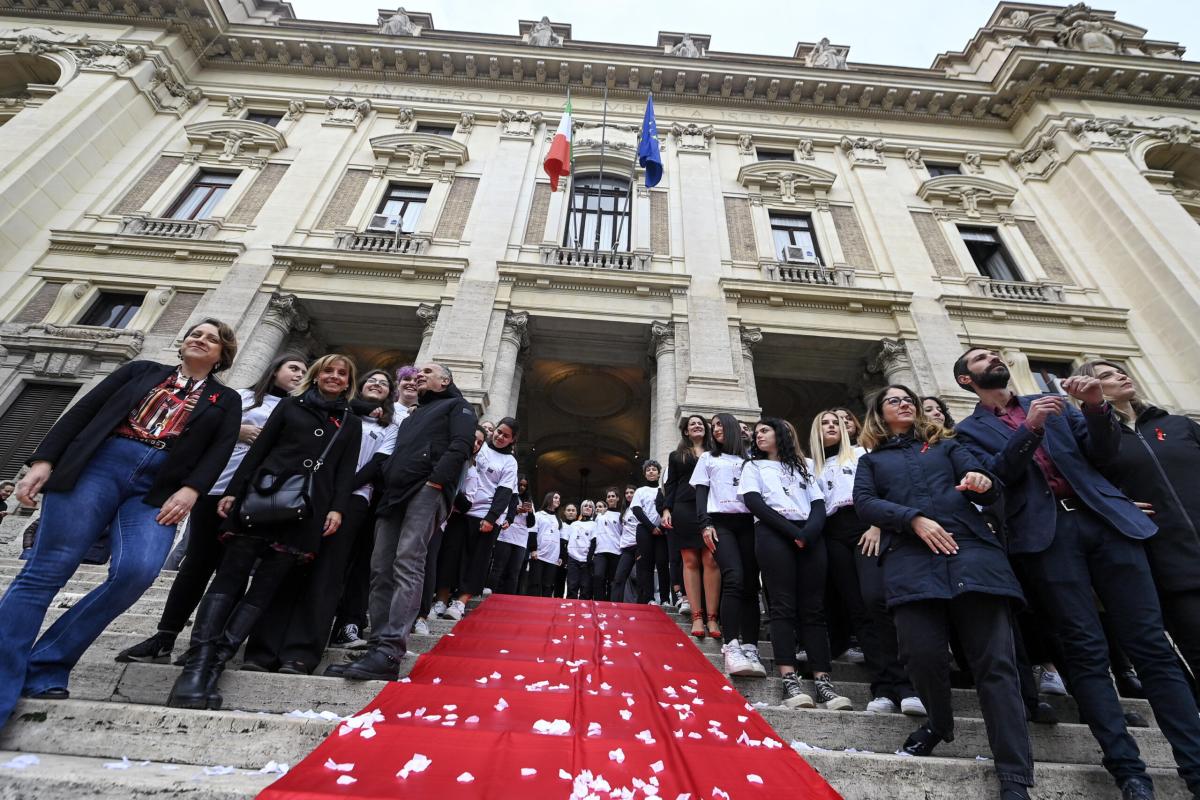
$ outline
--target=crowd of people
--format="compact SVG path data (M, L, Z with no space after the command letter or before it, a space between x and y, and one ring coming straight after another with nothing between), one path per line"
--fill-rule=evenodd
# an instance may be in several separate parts
M322 673L351 680L396 679L412 635L429 635L434 619L461 620L473 598L499 593L657 604L690 620L691 636L719 640L726 674L766 678L760 647L763 610L784 706L853 710L833 681L836 664L861 663L872 679L866 713L924 717L901 749L921 757L954 737L953 686L975 686L1004 800L1027 798L1034 774L1028 723L1054 724L1058 717L1043 695L1072 694L1126 800L1153 798L1153 787L1128 726L1146 723L1121 707L1120 696L1147 698L1191 793L1200 798L1200 727L1195 676L1200 664L1200 425L1147 403L1119 363L1092 360L1061 381L1061 392L1019 397L997 352L973 347L953 365L954 383L979 397L974 413L956 425L944 401L892 384L870 398L862 422L848 407L824 409L811 420L805 439L788 420L766 415L751 425L727 413L685 416L666 465L646 460L639 481L575 499L550 489L536 502L512 452L521 430L514 417L483 423L438 363L362 373L347 355L280 354L253 386L235 392L216 377L236 356L237 342L226 324L207 318L186 332L177 365L136 360L116 370L63 415L34 453L15 493L27 505L44 492L39 530L27 563L0 600L0 725L21 697L66 698L70 670L106 626L144 594L166 561L178 523L187 518L183 558L154 635L119 654L118 661L167 662L190 618L194 621L167 704L185 708L221 708L220 676L244 643L240 669L302 675L316 672L331 647L352 651ZM112 549L109 577L38 636L48 605L102 535Z

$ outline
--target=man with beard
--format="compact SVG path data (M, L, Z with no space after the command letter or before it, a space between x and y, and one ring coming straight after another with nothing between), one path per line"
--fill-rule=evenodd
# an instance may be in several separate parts
M369 604L371 635L368 649L358 661L332 667L325 674L360 680L396 680L400 661L406 652L406 640L420 609L428 542L444 521L474 439L477 416L454 384L449 368L433 362L422 366L416 378L418 402L398 431L394 451L383 467L383 491L378 505Z
M1162 731L1171 744L1179 772L1195 797L1200 797L1200 719L1195 701L1166 637L1159 603L1142 542L1158 530L1150 518L1096 470L1117 455L1121 434L1118 418L1103 397L1100 381L1076 376L1061 381L1062 390L1083 404L1080 412L1058 395L1017 396L1008 386L1011 373L999 355L989 349L971 348L953 365L956 383L980 396L975 412L957 427L958 438L984 460L984 465L1004 482L1007 492L1008 551L1037 586L1064 655L1067 678L1081 713L1104 752L1103 762L1122 791L1122 800L1153 800L1154 790L1134 739L1129 734L1109 671L1108 648L1094 599L1098 597L1111 618L1119 642L1132 658Z

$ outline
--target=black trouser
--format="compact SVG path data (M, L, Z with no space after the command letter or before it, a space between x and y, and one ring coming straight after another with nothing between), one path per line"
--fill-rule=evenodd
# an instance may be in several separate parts
M1139 674L1160 729L1171 744L1179 773L1194 794L1200 794L1200 711L1164 631L1161 609L1142 542L1128 539L1084 506L1075 511L1058 510L1055 539L1045 551L1027 556L1032 577L1038 582L1064 655L1063 668L1080 712L1105 754L1102 762L1120 786L1131 777L1144 777L1146 770L1135 741L1126 728L1123 711L1109 672L1108 648L1094 600L1098 595L1121 646Z
M1019 680L1008 598L968 592L950 600L927 600L900 604L893 608L902 651L914 684L927 711L929 727L944 740L953 741L954 725L948 651L950 629L957 631L977 680L977 690L998 779L1033 786L1033 757Z
M437 560L437 590L449 590L453 600L459 592L459 584L462 574L466 543L468 535L468 517L464 514L453 512L444 528Z
M245 592L227 619L248 619L252 617L243 607L261 610L268 608L279 592L297 560L293 554L279 551L273 548L267 540L245 536L231 536L225 545L225 550L219 566L206 594L235 596Z
M827 524L824 537L828 554L828 570L829 588L839 601L848 616L849 626L861 646L869 621L869 617L859 584L857 558L859 554L858 539L866 529L854 530L858 525L840 528L835 525L832 530ZM838 518L842 511L830 518L831 521Z
M568 557L567 566L567 598L588 600L592 599L592 593L591 570L588 562Z
M310 673L316 668L326 647L351 558L357 549L359 538L373 538L373 519L366 500L359 495L352 495L341 525L334 535L322 538L317 556L311 563L292 570L273 600L265 609L247 642L244 659L271 669L287 662L300 662Z
M1160 593L1160 599L1166 627L1196 681L1200 682L1200 591L1167 592Z
M626 602L628 582L634 568L637 558L637 546L633 545L623 548L617 562L617 566L612 580L610 598L611 602Z
M440 550L444 533L441 528L436 528L428 545L424 569L424 577L422 589L422 595L418 615L423 619L428 617L431 611L433 600L437 587L437 576Z
M368 510L363 523L354 539L345 570L341 599L338 603L333 628L338 629L347 624L355 624L361 631L366 629L368 622L368 608L370 581L370 567L374 541L374 517ZM356 504L358 499L367 502L364 497L352 497L351 504Z
M485 586L493 550L499 531L499 526L494 524L490 532L484 534L480 527L483 519L467 516L467 531L463 545L462 565L458 585L458 594L479 595Z
M621 556L617 553L598 553L594 554L593 565L592 593L594 599L606 600L610 598L615 585L614 581Z
M803 549L797 547L796 540L779 533L762 522L755 525L755 550L769 602L770 635L776 665L796 667L795 654L797 634L807 650L809 667L815 672L830 672L832 659L824 608L824 596L828 558L824 537L808 543Z
M670 579L667 540L665 533L655 535L647 525L638 525L636 550L637 554L636 570L637 590L637 602L641 604L649 603L654 597L654 573L658 574L660 601L667 602L670 596Z
M683 563L680 549L674 541L675 537L671 535L670 531L666 531L666 535L668 546L669 571L671 592L674 593L677 587L680 595L684 595L683 578Z
M487 583L493 592L507 594L516 594L520 575L525 562L526 547L496 540L492 554L492 560L491 571Z
M548 597L552 596L559 569L556 562L531 559L530 566L529 590L530 596L541 597Z
M568 558L566 550L566 539L560 539L559 560L562 563L557 567L553 596L558 597L563 597L565 593L567 581L567 566Z
M741 644L757 644L759 636L760 614L758 599L759 583L759 567L755 552L755 536L753 518L750 514L711 514L712 523L717 532L718 540L715 557L721 572L720 623L725 644L737 638Z
M222 521L217 512L220 495L204 495L197 500L190 514L185 555L170 589L158 626L158 630L174 634L180 633L199 603L211 578L220 564L224 548L219 539L219 531Z

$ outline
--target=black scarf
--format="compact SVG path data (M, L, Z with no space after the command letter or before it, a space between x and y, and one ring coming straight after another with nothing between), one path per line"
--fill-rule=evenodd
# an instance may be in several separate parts
M290 392L280 387L276 384L272 384L269 388L266 395L282 398L288 396Z
M348 407L344 393L331 400L327 398L313 385L299 398L304 405L326 412L330 417L341 417Z
M372 412L382 407L383 401L372 401L360 397L350 401L350 406L351 412L360 417L366 417L370 416Z

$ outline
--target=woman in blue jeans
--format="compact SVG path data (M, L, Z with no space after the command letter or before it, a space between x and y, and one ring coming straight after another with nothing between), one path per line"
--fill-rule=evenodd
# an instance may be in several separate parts
M154 581L172 545L175 527L217 479L236 442L241 414L239 396L213 376L231 365L238 347L232 329L216 319L206 319L186 331L178 365L136 360L119 368L77 402L51 429L29 461L30 469L17 488L18 500L30 506L39 492L45 492L38 536L30 559L0 600L0 726L7 721L20 696L65 700L70 670L107 625L135 602ZM54 596L75 572L88 548L109 528L113 554L107 579L68 610L38 639L38 632Z

